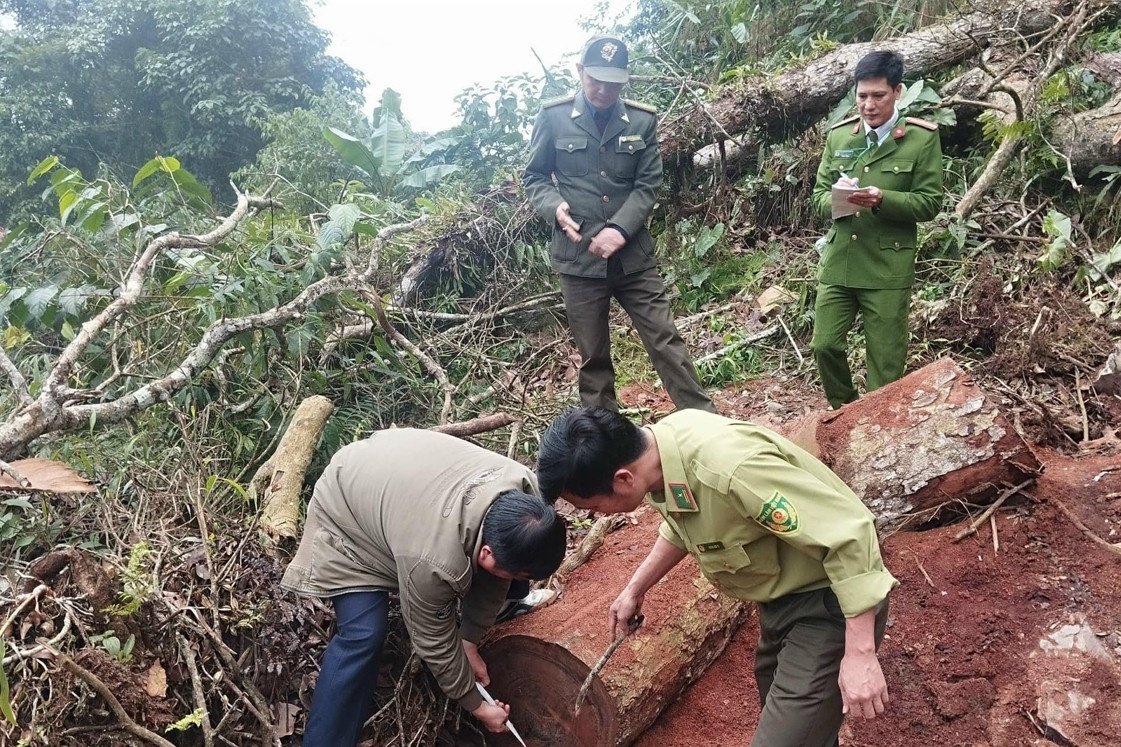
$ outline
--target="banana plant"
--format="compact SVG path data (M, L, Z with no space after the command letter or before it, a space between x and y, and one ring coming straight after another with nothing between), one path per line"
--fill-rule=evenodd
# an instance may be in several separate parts
M406 158L407 134L400 115L400 96L391 89L386 89L382 96L381 103L374 111L374 129L370 137L360 138L332 127L323 128L323 136L347 163L359 169L373 180L375 188L384 196L402 188L423 189L432 186L446 176L459 170L457 165L444 163L431 163L458 142L458 138L443 138L428 140Z

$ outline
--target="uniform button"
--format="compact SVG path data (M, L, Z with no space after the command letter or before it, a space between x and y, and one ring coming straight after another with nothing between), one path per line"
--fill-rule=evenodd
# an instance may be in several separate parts
M607 175L606 171L602 171L601 169L600 176L602 177L606 177Z
M573 152L574 146L571 142L568 146L568 150L571 152L572 150Z
M606 148L605 146L602 146L599 148L599 152L602 153L606 152Z
M859 218L861 214L860 211L858 211L853 215L858 218Z
M634 151L634 147L633 145L629 145L628 148L628 150L632 152Z
M900 243L898 242L894 242L894 247L896 248L900 248Z
M896 166L892 168L894 172L898 172L900 167Z
M609 196L605 195L603 195L602 200L606 203L610 201L610 200Z
M870 171L870 167L869 166L865 166L863 170L866 173Z
M854 241L856 241L858 237L856 234L852 234L851 236L851 240Z
M670 515L672 518L676 519L680 517L680 513L678 512L671 512Z

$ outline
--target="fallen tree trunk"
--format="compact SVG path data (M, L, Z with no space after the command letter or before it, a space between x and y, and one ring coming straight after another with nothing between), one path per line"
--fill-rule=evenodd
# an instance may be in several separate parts
M483 652L492 678L489 689L495 698L511 704L511 719L528 744L555 747L608 747L631 744L722 651L735 630L751 614L752 606L719 593L700 576L693 560L688 557L647 593L643 608L645 623L619 646L598 676L578 714L573 709L582 681L611 642L607 629L608 608L655 541L659 516L645 505L635 514L639 521L607 536L604 548L568 575L563 597L551 606L493 629ZM487 745L516 746L518 742L508 735L487 735Z
M994 41L1005 40L1010 33L1028 34L1051 28L1053 14L1068 4L1065 0L1037 0L1031 3L1009 3L997 5L992 11L979 11L887 41L848 44L778 75L759 75L719 90L714 97L685 114L665 122L661 127L659 148L664 160L673 163L688 163L698 149L715 140L727 139L730 133L751 133L756 140L781 140L797 134L824 116L852 85L852 74L857 62L870 51L888 48L898 52L905 58L907 77L917 78L965 60Z
M996 399L986 393L949 358L943 358L836 411L811 414L787 429L787 436L822 460L862 498L876 516L882 529L897 529L933 515L945 504L963 499L978 503L993 499L1003 483L1014 484L1039 472L1039 462L1000 411Z

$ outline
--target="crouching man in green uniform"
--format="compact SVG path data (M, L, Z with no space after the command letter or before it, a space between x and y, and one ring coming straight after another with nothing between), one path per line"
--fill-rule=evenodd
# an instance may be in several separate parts
M298 552L282 578L282 586L298 593L331 599L339 628L327 646L305 729L302 747L354 747L373 702L381 651L388 629L390 591L399 592L402 616L415 652L428 666L443 691L491 731L505 732L509 705L485 703L474 683L490 684L488 671L476 644L495 619L513 580L545 579L559 567L566 549L566 524L552 508L537 497L533 472L519 463L449 435L405 428L382 431L338 450L316 484Z
M835 747L844 713L870 719L885 711L889 694L876 652L886 622L888 593L898 583L883 566L873 516L860 500L830 469L788 440L764 428L697 410L679 411L644 429L603 408L571 409L554 419L541 440L537 475L542 497L549 502L561 496L577 507L602 512L628 512L639 506L644 497L663 518L654 546L610 608L608 624L613 637L627 630L627 621L641 609L645 593L687 555L693 555L704 576L726 595L758 602L760 629L755 668L762 709L751 747Z
M812 197L815 209L822 218L831 218L831 193L834 185L855 189L846 200L859 209L853 214L835 218L825 237L819 268L812 347L826 397L833 408L858 399L848 362L847 336L859 311L862 317L867 357L866 390L872 391L903 376L909 337L908 319L917 243L917 223L937 216L944 187L938 124L913 117L901 118L895 104L902 91L903 61L895 52L878 51L863 57L854 69L858 117L839 123L828 134Z

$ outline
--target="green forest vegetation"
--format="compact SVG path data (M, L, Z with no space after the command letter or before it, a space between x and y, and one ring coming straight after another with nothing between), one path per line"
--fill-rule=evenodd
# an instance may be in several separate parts
M542 100L575 89L573 70L553 69L477 85L456 98L460 123L441 133L416 132L408 122L409 101L387 89L368 118L362 100L363 76L326 52L328 40L303 0L0 0L15 24L0 35L0 460L46 457L68 464L99 487L93 498L0 492L0 660L0 741L20 745L113 744L114 732L64 732L121 720L88 698L46 684L58 664L11 653L33 649L37 635L62 651L100 650L134 673L177 660L229 679L198 691L200 674L180 665L164 685L179 694L156 705L124 704L131 717L172 744L276 744L262 734L285 726L271 705L299 702L300 677L314 669L328 625L321 611L283 599L276 585L286 545L263 532L251 477L267 461L300 401L321 394L334 404L306 478L309 485L337 447L392 424L432 427L505 411L518 425L477 437L497 450L531 461L540 425L576 398L559 293L547 265L549 229L526 205L520 183L530 126ZM1121 2L1037 2L994 32L976 31L973 48L907 76L901 109L941 123L946 187L942 213L923 232L909 369L946 354L1000 383L1037 439L1059 446L1101 433L1121 409L1078 388L1104 363L1121 329ZM667 178L652 223L664 274L706 386L719 389L766 376L816 386L809 352L817 239L825 228L808 203L826 129L854 111L849 69L841 68L839 93L800 90L799 75L823 76L821 62L874 42L890 48L983 10L954 0L638 1L630 15L587 22L629 40L634 78L628 95L660 110ZM43 601L39 621L11 627L28 568L60 547L100 591ZM434 739L450 717L438 691L418 685L378 729L423 728ZM620 385L655 379L636 336L623 326L614 330ZM750 316L751 300L773 285L790 294L777 326ZM1102 136L1069 127L1097 111L1111 129Z

